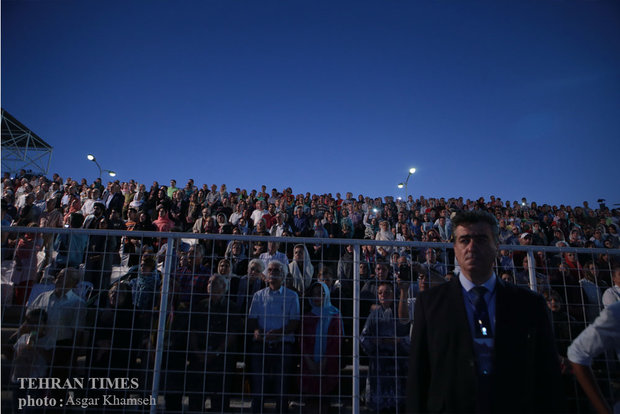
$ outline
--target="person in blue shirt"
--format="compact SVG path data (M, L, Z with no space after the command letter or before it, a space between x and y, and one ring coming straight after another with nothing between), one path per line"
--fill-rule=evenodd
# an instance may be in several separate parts
M295 334L299 326L300 320L299 299L297 293L287 288L282 284L285 273L284 265L275 259L268 263L266 274L268 286L254 294L248 316L248 330L253 333L253 341L251 349L250 365L252 373L252 406L253 412L262 412L264 400L264 396L276 395L276 412L288 412L288 403L285 384L294 382L291 372L294 365L293 361Z

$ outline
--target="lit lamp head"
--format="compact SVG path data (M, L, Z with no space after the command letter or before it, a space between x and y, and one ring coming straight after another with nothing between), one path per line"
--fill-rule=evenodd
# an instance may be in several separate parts
M88 160L91 161L95 161L95 156L91 154L88 154L87 157Z
M409 170L409 174L414 174L416 172L416 168L410 168Z
M398 186L399 189L401 189L405 186L404 185L403 183L399 183Z

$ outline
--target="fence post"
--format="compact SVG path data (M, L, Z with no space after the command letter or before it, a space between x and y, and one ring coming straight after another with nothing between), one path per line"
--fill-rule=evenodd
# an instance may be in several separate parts
M165 327L167 316L167 312L170 277L175 254L175 250L177 239L168 238L164 266L163 279L161 291L160 305L156 345L156 356L154 364L152 390L151 395L157 403L150 407L150 414L156 414L157 410L157 404L161 371L161 365L163 357L164 339Z
M353 253L353 351L352 349L353 363L352 400L352 414L358 414L360 411L360 366L359 362L360 336L360 275L359 271L360 267L360 245L355 243Z
M536 292L537 290L537 286L536 273L535 264L536 264L534 255L533 250L531 250L531 249L527 251L528 263L528 267L529 279L531 290Z

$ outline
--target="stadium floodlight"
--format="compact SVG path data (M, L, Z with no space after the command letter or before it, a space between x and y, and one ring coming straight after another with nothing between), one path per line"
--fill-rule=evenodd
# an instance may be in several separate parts
M408 174L405 181L398 184L398 188L401 189L404 187L405 187L406 198L408 198L408 182L412 174L413 174L416 172L416 168L412 167L409 170Z
M106 169L102 169L96 158L93 154L87 154L87 159L95 163L98 169L99 173L98 177L101 179L102 171L105 171L109 176L114 177L117 175L115 171Z

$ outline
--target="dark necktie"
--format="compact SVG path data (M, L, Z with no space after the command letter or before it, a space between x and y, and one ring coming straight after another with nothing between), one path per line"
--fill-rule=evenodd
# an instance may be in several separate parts
M493 337L488 310L487 304L483 296L489 291L485 286L475 286L470 292L474 309L473 317L474 321L475 338L491 338Z

